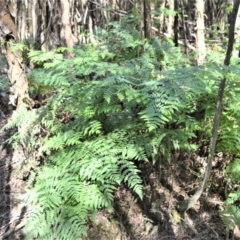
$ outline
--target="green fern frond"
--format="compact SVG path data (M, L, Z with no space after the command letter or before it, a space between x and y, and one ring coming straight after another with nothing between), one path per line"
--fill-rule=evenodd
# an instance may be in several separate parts
M239 181L240 177L240 159L238 158L237 157L234 161L230 162L231 163L227 166L226 173L227 174L231 177L231 180L235 182L235 181Z
M226 209L223 211L221 213L222 220L225 226L229 229L234 228L236 226L240 226L240 208L238 206L232 205L228 205Z

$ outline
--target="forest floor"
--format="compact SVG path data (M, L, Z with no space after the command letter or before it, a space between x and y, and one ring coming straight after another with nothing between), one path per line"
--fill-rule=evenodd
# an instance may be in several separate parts
M220 167L213 169L212 179L212 183L205 192L196 206L188 211L184 216L180 216L175 209L179 201L188 196L192 195L199 185L202 178L195 168L200 169L201 162L199 162L195 159L179 159L179 156L176 160L179 164L174 164L162 163L160 174L151 163L146 163L141 165L141 173L144 183L144 197L143 201L139 201L135 195L123 186L118 189L115 198L115 210L103 213L99 213L97 217L97 224L88 230L92 239L96 239L100 240L113 239L123 240L127 239L146 240L173 240L177 239L188 240L211 240L240 239L239 232L235 231L235 237L231 231L228 238L226 238L226 231L220 217L219 213L223 205L224 185L224 180L220 173Z
M115 195L114 206L114 210L99 211L96 217L96 222L88 225L88 239L95 240L155 240L209 240L240 239L240 235L238 231L230 232L230 236L226 237L226 231L220 217L219 213L222 208L225 195L225 189L226 181L223 175L226 160L225 157L219 159L215 158L211 179L211 185L209 185L197 205L188 211L184 216L180 216L176 210L177 204L187 196L191 196L198 187L202 179L205 160L200 158L196 155L182 154L176 154L170 163L163 161L154 166L152 163L138 163L143 181L144 189L144 199L141 201L130 191L124 186L120 186ZM26 179L22 178L17 174L22 157L21 149L13 150L10 145L5 142L16 130L5 130L0 133L0 239L19 240L24 238L22 231L24 225L27 217L27 210L20 207L19 198L26 188ZM3 127L11 116L12 111L7 104L7 99L0 97L0 129Z

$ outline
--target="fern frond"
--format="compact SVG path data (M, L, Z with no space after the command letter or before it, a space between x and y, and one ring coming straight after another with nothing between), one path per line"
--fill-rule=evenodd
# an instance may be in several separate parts
M231 163L227 166L226 173L227 174L231 177L231 180L235 182L235 181L239 181L240 177L240 159L238 158L237 157L234 161L230 162Z
M225 226L229 229L234 228L236 226L240 226L240 208L238 206L232 205L228 205L226 209L223 211L221 213L222 220Z

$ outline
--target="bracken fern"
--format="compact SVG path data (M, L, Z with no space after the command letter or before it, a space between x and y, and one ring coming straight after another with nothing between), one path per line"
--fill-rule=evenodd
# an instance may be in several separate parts
M51 87L51 94L44 95L44 104L35 109L15 113L11 121L6 127L20 126L19 131L10 141L21 141L33 151L38 148L37 155L43 164L34 170L37 176L33 183L33 187L28 190L24 198L25 205L33 206L25 231L27 238L72 240L79 239L87 232L86 226L90 216L100 208L111 208L115 191L119 184L124 183L142 199L142 183L136 161L145 161L154 160L159 151L170 161L170 154L173 149L194 150L197 146L188 142L195 137L195 133L200 127L200 123L192 115L201 99L216 98L216 82L219 76L213 72L217 67L213 65L206 67L191 67L178 50L170 43L161 43L158 39L140 41L137 32L133 34L129 28L124 29L114 23L107 32L102 31L97 46L91 44L77 47L73 50L74 59L64 59L62 53L48 53L37 51L31 51L30 56L31 60L44 67L33 70L29 76L29 80L35 86ZM109 41L104 40L104 34L108 34Z

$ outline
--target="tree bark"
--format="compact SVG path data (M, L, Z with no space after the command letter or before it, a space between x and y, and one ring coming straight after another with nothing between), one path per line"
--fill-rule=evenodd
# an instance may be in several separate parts
M164 9L166 4L166 0L162 0L160 4L159 11L160 11L159 22L159 32L164 32L164 17L165 19L163 12L164 14Z
M56 49L57 47L62 46L72 47L75 43L86 43L95 39L86 33L94 33L94 30L99 27L104 28L107 22L119 20L121 16L124 16L131 11L135 4L138 0L129 1L105 0L58 0L43 0L39 1L35 0L0 0L0 9L5 9L7 5L11 16L15 18L15 25L18 31L19 40L25 42L38 49L47 51ZM146 0L146 5L150 6L150 2ZM150 20L146 19L146 20L150 25Z
M175 47L178 47L178 25L179 13L178 15L179 7L179 0L175 0L174 7L175 12L177 12L174 18L174 39Z
M204 63L206 55L205 39L204 32L204 1L202 0L196 0L196 13L197 21L196 19L197 24L196 43L196 49L198 53L197 56L197 61L198 65L202 65Z
M183 0L180 1L181 5L181 11L182 27L182 35L184 36L182 36L184 40L184 51L187 56L188 54L188 40L187 36L186 27L184 15L184 5Z
M151 12L150 1L146 0L141 0L141 35L143 40L145 38L150 39L151 37Z
M0 17L1 15L0 22L0 39L5 41L5 54L8 64L8 75L10 82L11 87L10 88L10 92L9 101L11 104L16 106L17 110L21 110L24 104L31 105L33 104L28 94L28 82L26 77L25 70L22 57L22 52L19 50L13 50L13 45L18 39L17 32L17 28L10 14L10 11L6 7L6 2L1 0L0 3Z
M172 13L170 13L168 17L166 18L168 19L167 26L167 35L170 37L174 36L173 35L173 29L174 21L174 17ZM174 0L168 0L168 9L172 12L174 11Z
M9 102L16 107L19 112L25 104L31 107L33 106L33 102L30 98L28 92L28 83L23 62L22 56L22 52L19 50L12 50L13 44L12 46L13 42L14 41L10 40L5 43L6 49L6 57L8 64L9 69L8 70L8 75L10 82L11 88L10 86L10 91Z
M239 58L240 56L240 52L239 48L240 44L240 8L238 11L235 27L235 36L237 45L237 49L235 51L234 49L233 55L234 57Z
M62 18L61 16L62 23L61 38L65 40L65 43L68 48L72 48L77 41L78 40L75 40L71 29L70 14L71 16L70 9L70 5L68 0L62 0L60 1L61 7Z
M17 29L13 19L9 11L6 6L6 2L3 0L1 0L0 3L0 38L3 39L13 38L13 39L17 40L18 36L17 35Z

